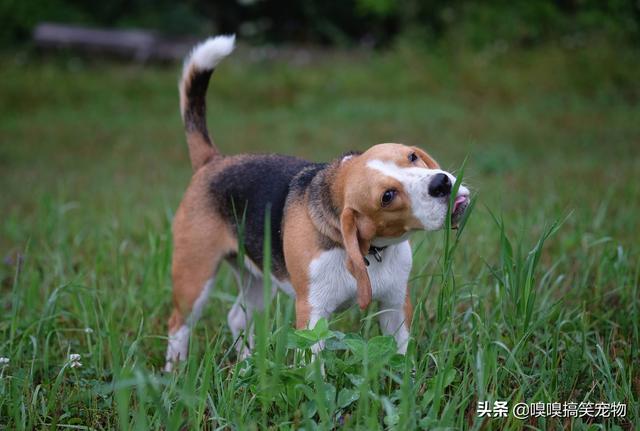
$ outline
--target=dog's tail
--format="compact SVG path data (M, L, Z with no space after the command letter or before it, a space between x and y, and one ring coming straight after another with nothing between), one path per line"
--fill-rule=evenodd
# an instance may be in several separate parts
M235 35L211 37L195 47L185 61L182 76L179 84L181 113L185 129L191 162L194 172L216 156L220 154L219 150L213 144L209 136L206 123L206 92L211 75L219 62L234 50Z

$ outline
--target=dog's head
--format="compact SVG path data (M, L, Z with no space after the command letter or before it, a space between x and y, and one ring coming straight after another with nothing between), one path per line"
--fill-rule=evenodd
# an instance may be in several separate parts
M362 262L371 245L381 247L405 240L411 231L422 230L434 231L444 227L451 195L456 178L451 174L440 169L438 164L424 151L418 148L399 144L379 144L356 156L346 156L341 160L342 182L342 196L341 229L344 243L349 257L348 264L357 279L367 274ZM469 203L469 190L460 184L451 209L451 225L456 227Z
M343 210L352 213L360 238L372 241L377 245L386 242L390 243L402 240L409 232L417 230L438 230L444 226L451 195L456 178L451 174L440 169L438 164L424 151L418 148L399 144L379 144L356 157L346 156L341 162L346 173L344 184ZM469 202L469 190L461 185L457 192L451 212L453 227L459 222Z

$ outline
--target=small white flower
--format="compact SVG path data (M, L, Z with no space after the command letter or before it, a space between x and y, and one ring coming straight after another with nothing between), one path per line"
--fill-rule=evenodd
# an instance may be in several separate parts
M9 364L10 360L8 357L0 357L0 365L4 366Z
M78 368L82 366L82 363L80 362L81 356L80 354L70 354L69 357L69 361L68 363L71 368Z
M89 328L91 327L86 327L84 330L84 331L86 334L90 334L93 333L93 329Z

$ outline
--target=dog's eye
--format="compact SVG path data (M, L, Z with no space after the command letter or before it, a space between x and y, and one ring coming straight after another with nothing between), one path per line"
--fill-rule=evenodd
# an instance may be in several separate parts
M413 163L414 162L418 159L418 155L417 157L416 153L413 152L409 154L408 159L409 161Z
M397 194L397 191L393 189L387 189L383 194L381 198L381 203L382 207L386 207L389 206Z

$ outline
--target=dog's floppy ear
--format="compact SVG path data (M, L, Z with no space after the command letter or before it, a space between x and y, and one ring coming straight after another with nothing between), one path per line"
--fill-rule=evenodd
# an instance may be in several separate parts
M428 154L423 150L417 147L412 147L418 157L426 164L428 168L433 169L439 169L440 167L438 163Z
M358 228L358 214L353 208L345 208L342 212L340 219L342 238L343 244L347 255L346 264L347 268L357 281L357 300L360 308L364 310L370 303L372 298L372 291L370 279L366 269L365 260L365 256L368 252L370 245L370 239L367 239L367 232L361 232Z

